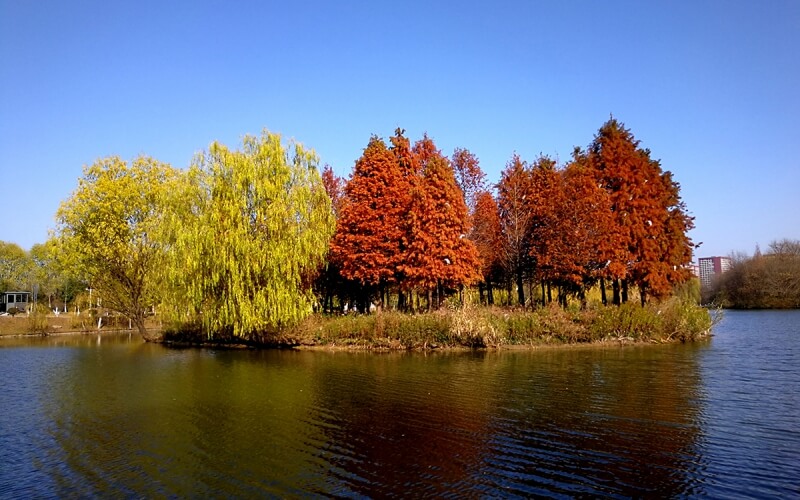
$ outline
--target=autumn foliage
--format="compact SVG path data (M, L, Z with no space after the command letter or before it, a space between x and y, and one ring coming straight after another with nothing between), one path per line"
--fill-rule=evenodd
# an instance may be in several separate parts
M469 285L477 285L481 303L495 303L495 290L502 290L505 303L529 307L555 300L565 307L572 296L586 306L588 290L599 286L603 303L620 304L629 300L630 290L635 287L642 304L650 297L662 298L690 276L687 268L694 247L687 233L694 225L680 196L680 187L624 125L612 118L604 124L586 149L576 148L570 161L563 165L544 155L529 163L514 153L495 186L488 186L476 156L465 149L456 149L451 158L446 157L427 135L412 145L399 128L387 143L373 135L345 185L328 170L322 175L338 216L337 231L331 243L330 262L335 265L341 282L350 284L349 292L339 289L340 300L352 300L364 309L371 303L388 307L392 295L399 309L415 309L420 295L426 297L428 308Z
M399 307L407 307L406 297L414 292L426 294L430 298L475 282L480 277L478 253L473 242L466 238L469 231L469 215L463 195L456 182L450 161L438 150L430 138L425 137L412 146L401 130L397 130L389 148L382 139L373 136L357 162L345 189L345 196L335 235L331 244L332 259L341 262L341 276L361 284L362 292L357 301L362 307L374 299L384 304L389 289L396 290L400 299Z

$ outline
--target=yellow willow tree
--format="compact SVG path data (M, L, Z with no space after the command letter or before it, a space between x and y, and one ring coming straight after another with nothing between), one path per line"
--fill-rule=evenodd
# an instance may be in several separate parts
M317 167L318 160L315 154L296 143L282 144L280 136L264 131L260 137L245 136L240 150L232 150L215 141L208 151L197 156L186 174L182 188L176 193L168 224L163 228L169 251L164 271L165 313L176 322L178 329L200 331L209 339L224 340L235 338L263 342L265 335L294 324L309 314L314 300L311 285L314 273L325 256L335 223L330 202Z
M129 163L117 157L107 157L85 168L76 190L61 205L56 216L58 226L51 245L62 266L71 275L80 277L102 297L104 307L118 312L129 318L146 339L145 316L156 299L156 272L161 260L162 248L155 235L163 220L166 200L178 173L168 165L148 157L140 157Z

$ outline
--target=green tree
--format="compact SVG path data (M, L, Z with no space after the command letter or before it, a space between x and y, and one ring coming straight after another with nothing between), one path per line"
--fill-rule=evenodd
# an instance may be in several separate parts
M62 261L62 265L76 275L84 277L103 299L104 306L129 318L146 339L145 314L156 299L156 269L161 263L161 247L154 235L163 220L165 201L176 172L168 165L148 157L139 157L129 163L117 157L107 157L85 168L76 190L61 205L57 213L56 251Z
M29 287L31 283L26 283L26 278L29 267L29 260L28 255L19 245L10 242L0 241L0 292L13 289L17 290Z
M196 157L176 194L168 223L164 227L164 238L169 248L164 274L165 312L183 328L199 326L209 339L226 339L265 340L264 335L294 324L311 312L314 298L311 286L314 274L325 256L335 223L330 200L321 181L316 154L297 143L282 144L280 136L264 131L260 137L244 136L241 150L232 150L215 141L206 152Z
M35 244L29 252L31 264L31 282L39 287L39 297L47 296L48 302L48 308L53 308L53 299L57 292L60 285L60 274L52 251L55 246L54 240L50 240L44 244Z

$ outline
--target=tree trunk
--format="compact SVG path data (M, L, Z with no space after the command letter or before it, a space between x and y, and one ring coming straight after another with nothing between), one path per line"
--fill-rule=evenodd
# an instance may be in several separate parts
M627 303L628 301L628 282L625 278L625 280L622 280L622 303Z
M641 306L643 307L646 305L647 295L647 291L645 286L641 286L640 289Z
M533 291L534 287L533 280L529 280L528 285L528 296L531 301L531 310L535 309L534 299L534 295Z
M482 305L486 305L484 301L484 283L479 281L478 285L479 297L479 303Z
M543 307L546 305L546 284L544 278L541 282L541 303Z
M619 306L621 304L620 293L620 284L618 279L612 279L612 301L613 305Z
M487 301L489 306L494 305L493 289L491 283L492 282L487 282Z
M150 335L146 328L145 320L145 316L142 312L142 314L136 314L133 318L129 318L132 322L144 340L149 342L157 340L159 336L157 335Z
M517 294L518 302L520 306L525 307L525 296L523 278L523 274L521 270L519 270L516 276L516 280Z
M601 301L604 306L608 305L607 304L607 297L605 283L605 279L602 277L600 277L600 281Z
M550 282L548 282L547 285L547 302L548 304L552 303L552 291Z

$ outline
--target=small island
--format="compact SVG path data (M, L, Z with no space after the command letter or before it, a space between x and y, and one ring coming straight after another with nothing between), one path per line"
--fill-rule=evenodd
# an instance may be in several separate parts
M689 267L695 246L687 234L695 225L680 196L680 187L622 123L611 117L585 149L576 148L570 161L562 165L544 155L529 163L514 153L496 184L488 183L476 156L463 148L446 157L427 135L412 143L399 128L387 141L372 135L347 180L336 176L328 165L321 169L315 152L270 132L245 137L239 150L215 142L184 171L145 156L127 162L117 157L104 158L85 168L76 190L61 205L56 216L58 225L51 240L32 249L34 267L16 283L35 283L50 304L28 312L29 331L49 332L53 299L60 294L64 305L71 296L76 309L69 321L72 329L131 327L146 340L176 344L385 349L488 348L569 344L694 341L708 335L713 322L708 310L699 306L699 286ZM81 295L85 313L79 316Z

